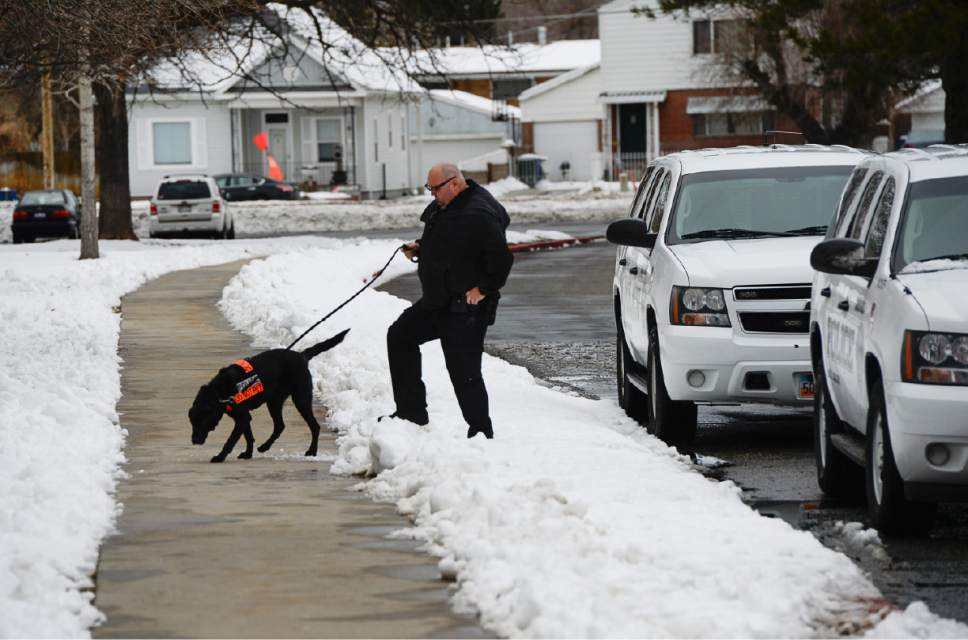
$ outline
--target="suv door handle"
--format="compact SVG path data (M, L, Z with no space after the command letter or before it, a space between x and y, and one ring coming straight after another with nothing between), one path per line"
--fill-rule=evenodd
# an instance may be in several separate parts
M838 303L837 308L844 311L849 311L850 306L848 301L846 300L842 300L842 301Z
M639 268L634 266L630 268L629 271L632 275L637 275L639 272Z
M621 258L618 264L621 266L625 266L627 265L627 261L626 258Z
M828 297L828 299L831 295L831 288L828 286L820 290L819 294L824 297Z

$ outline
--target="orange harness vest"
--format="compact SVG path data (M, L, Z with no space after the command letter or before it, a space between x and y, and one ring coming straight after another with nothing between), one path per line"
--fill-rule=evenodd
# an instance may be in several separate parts
M225 406L226 411L231 411L233 405L237 405L247 400L264 391L264 386L257 374L253 374L236 383L237 393L233 395ZM241 359L232 364L239 366L245 374L251 374L254 370L253 366L246 359Z

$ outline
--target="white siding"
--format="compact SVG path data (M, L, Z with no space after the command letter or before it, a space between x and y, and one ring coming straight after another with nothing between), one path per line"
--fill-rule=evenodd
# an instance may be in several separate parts
M600 120L603 116L603 108L597 97L602 91L602 75L600 69L593 69L580 77L530 98L523 100L521 104L523 122L543 122L593 120Z
M421 185L425 182L429 169L435 164L441 162L451 162L457 164L462 161L480 156L501 149L503 135L499 135L489 138L484 137L473 139L449 139L445 138L425 139L421 143L415 138L410 138L413 151L411 156L413 164L415 180Z
M404 105L396 100L379 96L365 98L361 117L358 123L358 134L361 139L358 172L361 190L375 197L381 195L383 188L383 167L386 166L386 188L389 196L398 195L402 190L410 188L407 151L400 147L400 120L406 113ZM393 141L391 146L388 130L392 122Z
M597 168L601 166L600 155L597 150L597 125L595 121L582 121L578 122L540 122L534 124L534 152L549 158L542 164L550 180L562 180L561 163L566 161L571 164L569 180L580 180L584 181L602 178Z
M647 2L626 0L617 0L601 7L599 14L599 28L602 51L602 89L608 93L636 91L661 91L726 85L712 64L712 55L692 55L692 25L688 18L660 14L654 19L627 10L632 6L657 5L654 1Z
M211 103L207 107L195 102L171 103L138 102L132 106L129 121L129 165L131 194L135 197L153 196L161 177L175 173L205 173L210 175L232 171L231 130L230 112L227 106ZM152 123L157 122L169 122L184 121L191 123L192 148L192 163L188 165L176 165L159 167L154 164L152 142Z
M943 110L942 112L920 113L916 112L912 114L912 131L932 130L933 131L944 131L946 127Z

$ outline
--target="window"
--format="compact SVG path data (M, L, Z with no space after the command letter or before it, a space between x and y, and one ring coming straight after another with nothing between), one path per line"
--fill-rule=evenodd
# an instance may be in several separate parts
M839 230L843 226L845 217L853 201L857 191L866 176L868 172L866 168L856 168L852 175L845 190L837 212L834 224L827 236L832 237L834 231Z
M25 194L19 205L60 205L65 203L64 193L60 191L32 191Z
M653 208L657 192L664 176L668 173L665 169L659 169L655 174L649 188L640 217L642 219L647 221Z
M638 217L652 176L655 171L655 167L654 165L647 168L645 175L641 182L631 207L629 217Z
M859 240L869 217L869 211L875 195L883 177L883 171L876 171L871 177L864 191L859 205L856 210L847 230L847 237Z
M865 251L865 258L879 258L882 250L895 194L895 180L890 176L885 183L875 209L867 236Z
M374 162L379 162L378 134L378 121L375 117L373 123L373 135L374 157Z
M957 260L960 256L968 255L968 235L964 232L968 225L968 177L959 176L948 178L933 179L911 183L897 235L897 246L894 256L894 268L899 271L914 262L924 262L945 258Z
M172 182L163 182L159 187L157 200L179 200L200 199L212 197L207 182L186 179Z
M289 122L289 118L288 113L266 113L264 117L265 117L265 123L270 124L279 123L284 124Z
M711 20L698 20L693 22L693 54L707 54L712 53L712 41Z
M658 233L660 228L663 217L671 182L671 174L667 172L664 177L657 196L655 205L653 209L649 223L649 228L651 233Z
M697 136L755 135L773 128L773 111L747 112L727 113L697 114L692 115L693 121L693 134Z
M531 79L502 79L502 80L492 80L492 99L499 100L517 99L520 94L531 87L533 83Z
M338 119L321 119L316 119L317 162L333 162L337 160L341 145L341 121Z
M693 21L693 54L731 53L743 47L743 21L734 19L714 20L705 19Z
M153 150L153 160L155 165L188 165L192 163L191 135L191 122L152 122Z

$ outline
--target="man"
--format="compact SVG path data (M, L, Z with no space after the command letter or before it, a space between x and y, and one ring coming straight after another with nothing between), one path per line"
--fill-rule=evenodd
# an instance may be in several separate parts
M464 418L468 425L468 439L482 432L487 439L493 437L486 390L481 372L483 343L487 327L494 322L500 288L505 284L514 259L506 244L505 231L509 223L508 214L487 190L464 177L455 165L441 162L430 169L426 187L435 198L420 217L425 226L421 239L404 246L405 256L418 260L418 273L423 296L402 314L388 330L387 343L391 378L396 410L391 416L423 425L428 423L426 392L422 379L420 344L440 338L447 368Z

